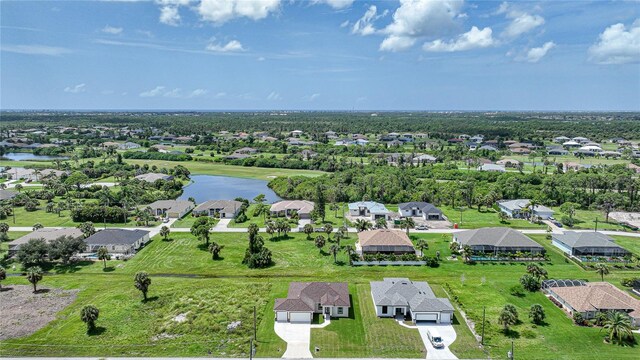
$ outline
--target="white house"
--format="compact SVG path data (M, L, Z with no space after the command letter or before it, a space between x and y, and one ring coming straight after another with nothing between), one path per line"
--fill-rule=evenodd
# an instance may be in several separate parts
M384 204L379 203L370 201L361 201L363 202L348 203L349 213L350 216L355 216L366 217L374 221L379 218L383 218L387 220L391 220L391 212L386 208Z
M437 298L429 286L427 282L413 282L407 278L384 278L383 281L371 281L370 286L377 317L399 317L411 319L414 323L421 321L448 324L452 322L454 309L448 298Z
M421 217L425 220L445 220L442 211L436 207L432 204L425 202L408 202L398 204L398 208L401 216L404 217Z
M525 215L523 214L523 210L530 210L530 199L517 199L515 200L507 200L499 201L497 204L500 210L507 215L512 218L525 218ZM541 219L548 219L553 216L554 212L553 210L549 208L542 205L536 205L532 211L532 215L537 217Z

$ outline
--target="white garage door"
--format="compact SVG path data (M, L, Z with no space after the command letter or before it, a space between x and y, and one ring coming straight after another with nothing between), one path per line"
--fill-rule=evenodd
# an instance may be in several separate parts
M276 319L277 321L281 321L286 322L287 320L287 312L281 311L276 313Z
M451 323L451 315L453 314L447 313L441 313L441 317L440 319L441 323Z
M295 313L291 312L293 313L289 313L289 321L291 322L306 323L310 323L312 319L312 314L310 313Z
M415 321L432 321L437 322L438 318L438 313L416 313L415 316Z

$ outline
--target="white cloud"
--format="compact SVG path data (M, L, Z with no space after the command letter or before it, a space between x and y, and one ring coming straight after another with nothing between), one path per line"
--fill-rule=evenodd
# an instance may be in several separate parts
M472 49L489 47L495 44L495 41L492 36L492 28L486 27L481 30L474 26L473 26L470 31L460 35L453 41L446 42L439 39L431 42L426 43L422 46L425 51L438 52L450 52L470 50Z
M267 100L281 100L282 98L280 94L274 91L273 91L267 96Z
M186 96L189 98L198 97L206 95L208 92L208 90L204 89L195 89L188 95Z
M304 96L303 99L304 100L312 102L319 98L320 96L320 94L319 93L315 93L307 96Z
M359 34L364 36L374 34L376 30L373 25L373 22L387 15L389 10L385 10L382 14L378 15L377 12L377 8L375 5L371 5L367 10L363 16L353 24L351 34Z
M545 56L552 49L557 46L554 42L550 41L544 44L540 47L532 48L527 51L525 58L526 61L533 63L537 62Z
M495 13L496 15L505 14L506 19L511 19L511 21L500 36L510 39L514 39L521 35L530 31L544 24L546 19L538 15L534 15L515 9L507 2L503 2L499 7Z
M260 61L261 62L266 60L266 58L261 56L262 57L258 57L257 60L258 61Z
M203 20L212 22L217 25L221 25L226 22L235 18L246 17L253 20L258 20L266 18L270 13L275 12L279 9L281 0L202 0L198 6L197 10Z
M49 46L43 45L1 45L0 50L3 51L22 54L33 55L61 56L72 52L71 50L66 48Z
M589 60L599 64L614 64L635 63L640 62L640 18L634 21L628 28L623 23L617 23L606 28L599 36L598 42L592 45L589 49Z
M141 97L155 97L161 95L164 91L165 87L163 86L158 86L154 88L154 89L143 92L138 95Z
M217 99L223 98L227 96L227 93L225 92L220 92L216 93L213 97Z
M457 26L457 19L463 4L463 0L400 0L401 6L393 13L393 22L381 31L388 35L380 45L380 50L387 51L401 51L409 48L415 43L417 38L428 36L434 36L446 33Z
M73 86L69 86L64 89L64 92L71 93L78 93L85 92L86 90L86 86L84 83Z
M104 33L116 35L120 34L123 32L123 28L119 27L114 27L107 25L101 30Z
M236 40L232 40L227 43L228 44L222 45L218 43L211 43L207 45L206 50L212 51L215 52L236 52L243 51L245 50L240 42Z
M179 88L174 88L174 89L164 93L163 97L178 98L182 97L182 90Z
M314 5L315 4L319 4L321 3L326 4L335 9L344 9L350 7L354 1L355 0L313 0Z
M172 6L164 6L166 7L161 7L160 11L161 11L159 20L162 23L172 26L176 26L181 22L181 17L178 10L178 7Z
M348 20L346 20L340 24L340 28L344 28L349 26L350 25L350 21Z

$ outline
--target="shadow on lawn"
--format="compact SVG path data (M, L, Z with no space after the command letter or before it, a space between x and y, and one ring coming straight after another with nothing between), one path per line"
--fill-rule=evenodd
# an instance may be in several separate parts
M147 299L143 299L142 302L143 303L145 304L148 303L157 301L159 298L158 296L153 296L151 297L147 297Z
M92 328L93 329L87 331L87 335L92 336L96 336L101 335L106 332L107 329L104 327L99 326Z
M103 267L103 272L111 272L115 271L115 267L111 266L106 266L108 267Z
M85 267L93 265L95 263L92 261L75 261L77 262L72 262L68 264L57 264L49 263L41 268L45 271L53 270L57 274L74 273L81 270Z

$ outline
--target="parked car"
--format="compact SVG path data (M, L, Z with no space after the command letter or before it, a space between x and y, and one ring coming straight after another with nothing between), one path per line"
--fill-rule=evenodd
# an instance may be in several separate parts
M442 340L442 338L439 334L435 329L428 329L427 333L429 340L434 347L435 348L444 348L444 344Z
M415 230L429 230L429 227L426 225L417 225L415 228Z
M169 218L165 218L161 221L164 223L167 223L171 220Z

